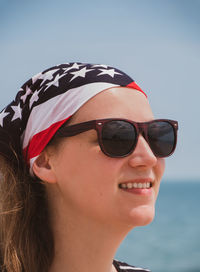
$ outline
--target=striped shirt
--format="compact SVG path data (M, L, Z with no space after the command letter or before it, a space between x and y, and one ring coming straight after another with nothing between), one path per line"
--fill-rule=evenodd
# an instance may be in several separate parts
M152 272L148 269L146 269L142 268L129 265L127 263L118 261L116 260L114 260L113 263L114 267L116 268L117 272L135 272L133 271L142 272Z

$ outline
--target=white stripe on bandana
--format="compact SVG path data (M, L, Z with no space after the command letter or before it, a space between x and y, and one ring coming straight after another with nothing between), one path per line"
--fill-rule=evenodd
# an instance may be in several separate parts
M96 82L97 83L92 83L81 86L70 90L45 102L34 107L30 115L25 132L22 138L23 148L28 154L28 160L32 159L30 160L32 165L34 161L34 157L38 156L41 151L42 150L38 150L38 155L30 154L29 151L29 146L33 138L36 134L40 133L40 139L44 136L43 142L46 142L43 146L48 143L48 139L41 133L46 130L55 123L68 119L72 115L85 103L91 98L100 92L109 88L116 87L117 85L109 83L101 82L100 83Z

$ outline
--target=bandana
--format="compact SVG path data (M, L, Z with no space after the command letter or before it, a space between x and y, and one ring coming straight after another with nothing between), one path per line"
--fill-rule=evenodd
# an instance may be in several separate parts
M51 139L55 133L81 106L91 98L100 92L106 89L119 86L132 88L141 92L146 96L136 82L123 72L115 68L105 65L78 63L65 63L48 69L34 76L23 85L17 94L15 99L0 113L0 153L10 159L14 158L13 154L22 155L26 162L30 167L30 172L33 163Z

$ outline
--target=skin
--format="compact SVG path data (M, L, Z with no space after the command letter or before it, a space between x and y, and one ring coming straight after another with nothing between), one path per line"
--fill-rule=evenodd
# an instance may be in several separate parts
M155 204L165 166L164 159L155 157L144 138L140 135L136 148L132 154L124 158L111 158L103 154L98 144L96 130L92 130L64 139L58 147L50 147L45 150L34 163L33 168L34 173L46 183L53 232L55 239L55 255L50 272L61 271L93 272L109 272L113 271L112 262L117 249L121 242L130 230L137 226L142 226L151 222L154 218ZM142 93L128 88L113 88L99 93L82 106L74 116L72 122L73 124L95 119L110 118L124 118L140 122L150 121L154 118L148 101ZM128 181L140 180L148 177L153 181L152 193L147 196L130 193L119 188L120 183Z

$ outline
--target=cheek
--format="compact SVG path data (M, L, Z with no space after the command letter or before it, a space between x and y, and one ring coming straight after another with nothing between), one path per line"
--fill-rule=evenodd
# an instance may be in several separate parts
M159 191L160 183L164 173L165 169L165 160L163 158L159 158L156 165L154 169L156 182L156 198L157 196L157 195Z
M93 210L101 212L103 210L103 206L107 207L111 204L113 196L118 187L117 186L118 168L112 159L104 155L100 150L98 144L88 148L83 145L76 143L76 146L64 149L62 153L57 160L54 168L57 178L57 183L60 191L67 205L80 210L81 209L90 212Z
M156 167L157 169L156 170L156 174L159 180L161 180L162 177L164 173L165 169L165 159L161 158L157 160L159 161L158 162Z

